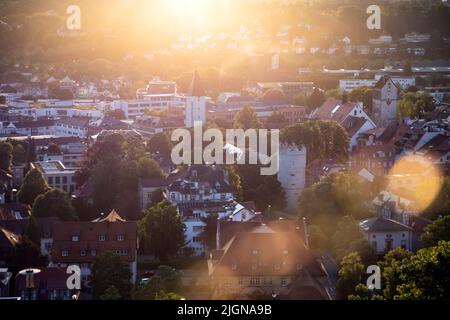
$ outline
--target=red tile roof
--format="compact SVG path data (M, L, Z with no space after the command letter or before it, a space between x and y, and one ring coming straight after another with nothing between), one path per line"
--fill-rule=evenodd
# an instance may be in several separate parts
M96 256L107 251L127 250L127 254L123 256L128 262L136 261L136 252L138 244L137 233L137 223L134 221L126 221L120 217L116 212L101 221L85 222L55 222L53 230L53 244L51 252L51 260L56 263L92 263ZM78 241L72 241L72 236L78 236ZM105 236L105 240L101 242L99 236ZM67 256L62 256L62 251L67 251ZM85 250L85 255L81 256L81 250ZM92 250L96 250L96 254L92 256ZM119 236L123 236L123 240L119 240ZM107 220L111 217L113 221Z

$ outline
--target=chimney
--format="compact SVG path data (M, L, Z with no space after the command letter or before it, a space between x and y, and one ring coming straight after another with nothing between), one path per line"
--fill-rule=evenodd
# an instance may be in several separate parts
M344 89L342 96L342 104L344 104L348 102L348 95L346 91Z
M220 219L218 216L217 220L216 235L216 250L220 250L221 246L220 235L221 232L220 227Z
M305 244L308 249L309 249L309 237L307 228L306 217L304 217L302 218L303 226L304 236L305 240Z

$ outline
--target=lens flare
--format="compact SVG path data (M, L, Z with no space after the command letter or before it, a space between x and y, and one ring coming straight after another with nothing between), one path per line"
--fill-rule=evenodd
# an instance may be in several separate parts
M419 213L426 209L434 200L440 191L443 181L439 168L429 160L419 155L408 155L397 161L388 174L388 191L392 192L413 202L413 210Z

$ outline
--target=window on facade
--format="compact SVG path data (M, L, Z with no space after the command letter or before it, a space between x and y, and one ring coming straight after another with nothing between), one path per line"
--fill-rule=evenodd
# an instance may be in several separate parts
M99 235L98 238L99 241L106 241L106 236L104 235Z
M260 278L258 277L252 277L250 280L250 285L255 286L261 285L260 284Z
M61 256L62 255L63 257L67 257L69 254L68 250L62 250Z
M79 240L79 235L73 235L72 238L72 242L78 242Z
M55 177L55 182L56 184L60 184L60 177Z
M91 251L91 255L94 256L96 256L96 252L97 253L95 249L92 249Z
M84 250L80 250L80 256L84 257L85 255L86 257L86 251Z
M124 256L128 255L128 250L124 249L125 250L116 250L116 254L121 255L119 256Z
M406 249L407 249L407 241L405 240L401 240L401 248Z
M123 234L119 234L118 236L117 234L117 241L124 241L124 235Z
M259 254L258 253L258 250L254 249L253 251L252 249L252 254L255 255Z
M48 177L48 184L52 185L53 183L53 177Z
M235 263L234 263L231 265L231 269L234 270L238 269L237 268L237 264Z
M282 286L286 286L287 284L287 279L283 277L282 279L281 277L281 284Z
M52 243L50 242L46 242L45 245L45 249L46 251L50 251L52 247Z

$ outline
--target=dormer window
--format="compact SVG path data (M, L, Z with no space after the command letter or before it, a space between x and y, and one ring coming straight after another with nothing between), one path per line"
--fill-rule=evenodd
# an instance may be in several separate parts
M72 242L78 242L79 240L79 235L73 235L71 239Z

